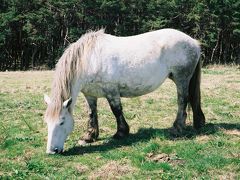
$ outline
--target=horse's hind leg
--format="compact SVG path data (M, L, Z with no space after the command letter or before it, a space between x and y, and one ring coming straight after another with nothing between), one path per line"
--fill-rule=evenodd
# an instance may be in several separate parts
M87 133L83 136L82 140L83 140L88 143L95 141L98 138L99 134L98 120L97 113L97 99L96 97L86 96L85 97L89 107L89 115L88 128Z
M188 94L189 80L187 79L173 79L177 87L177 97L178 107L177 116L175 121L173 125L173 128L171 129L173 134L177 135L181 134L183 129L185 126L185 124L187 116L186 109L188 101Z
M125 120L122 110L122 108L121 101L119 96L108 96L107 99L111 108L112 111L116 118L117 124L117 131L113 137L113 138L118 139L120 139L128 135L129 133L129 127L126 121Z

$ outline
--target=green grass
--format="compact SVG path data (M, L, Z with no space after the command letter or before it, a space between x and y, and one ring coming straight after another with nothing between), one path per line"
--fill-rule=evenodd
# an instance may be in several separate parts
M49 93L52 75L52 71L40 72L0 72L0 179L112 179L116 178L125 179L240 179L240 172L240 80L240 70L234 67L212 67L203 70L202 79L202 105L207 121L206 126L199 131L192 129L192 116L187 117L187 126L181 137L172 137L168 131L174 121L177 108L176 103L176 89L174 84L168 80L156 91L145 96L129 99L122 99L125 115L131 129L131 133L127 139L117 141L110 138L116 132L116 123L106 100L102 99L98 102L100 131L100 137L98 141L85 146L79 146L77 142L86 130L87 124L87 108L84 98L80 95L74 112L75 128L65 144L65 152L61 155L45 155L47 131L46 125L43 121L43 115L46 107L43 101L43 93ZM154 160L159 154L168 157Z

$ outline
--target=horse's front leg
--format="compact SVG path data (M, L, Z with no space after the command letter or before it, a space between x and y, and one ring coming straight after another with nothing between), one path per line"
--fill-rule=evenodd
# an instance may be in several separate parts
M116 95L118 96L107 96L107 99L111 108L112 111L115 116L117 123L117 131L113 137L113 138L118 139L120 139L126 137L128 134L129 136L129 127L126 121L125 120L122 110L121 99L120 101L120 96Z
M83 136L82 140L83 140L87 143L92 143L90 142L96 141L99 135L98 119L97 112L97 98L95 97L89 96L85 96L86 100L88 104L89 110L89 114L88 129L85 135Z

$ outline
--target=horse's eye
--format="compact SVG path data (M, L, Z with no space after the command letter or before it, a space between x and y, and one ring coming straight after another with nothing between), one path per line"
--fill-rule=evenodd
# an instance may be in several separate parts
M64 124L64 122L62 122L61 121L60 126Z

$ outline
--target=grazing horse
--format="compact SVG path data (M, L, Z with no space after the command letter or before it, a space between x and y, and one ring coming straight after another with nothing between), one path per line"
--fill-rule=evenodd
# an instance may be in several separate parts
M57 63L50 98L45 94L44 99L48 106L44 117L48 127L48 132L47 153L52 154L62 152L65 140L72 130L74 122L72 113L79 91L83 93L89 106L90 111L88 125L88 130L83 139L86 143L94 141L98 138L99 132L97 112L97 98L104 97L107 99L112 111L116 118L117 124L117 131L113 137L117 139L123 138L129 134L129 127L122 112L121 97L134 97L143 95L152 92L162 84L166 78L172 79L176 85L178 101L177 99L178 109L176 119L173 125L172 131L177 134L181 133L185 125L187 115L186 110L187 103L190 103L193 111L193 125L197 129L203 126L205 122L205 118L201 109L200 94L200 86L201 64L199 59L200 55L200 47L198 42L182 32L172 29L164 29L127 37L118 37L104 33L104 29L94 32L89 32L84 35L77 41L69 46L65 51Z

